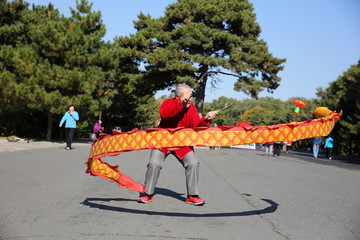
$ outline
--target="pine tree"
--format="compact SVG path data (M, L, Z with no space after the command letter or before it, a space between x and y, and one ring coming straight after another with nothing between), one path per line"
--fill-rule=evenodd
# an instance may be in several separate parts
M38 7L34 9L41 18L41 24L33 30L34 40L38 45L38 51L40 56L44 61L44 73L42 81L38 85L37 97L41 100L33 103L32 108L40 107L38 103L49 110L48 133L47 138L51 138L51 132L52 114L60 114L64 113L70 104L74 104L80 112L80 116L85 117L98 114L101 110L108 108L111 104L112 92L108 93L108 83L111 78L110 65L112 56L109 49L101 39L105 34L105 27L102 22L100 12L91 12L91 4L84 0L77 2L77 10L71 9L72 16L70 18L58 17L57 9L55 12L50 4L48 10L42 7ZM37 79L41 81L41 77Z
M77 10L71 9L72 16L66 19L51 3L47 6L33 6L32 10L28 10L28 4L19 0L7 3L1 0L1 24L0 28L1 42L0 60L1 90L2 95L0 102L7 106L11 105L12 112L23 110L22 114L33 113L39 111L44 113L48 116L47 139L51 138L52 132L53 114L60 118L70 104L74 104L80 112L80 116L85 119L95 117L102 110L109 108L111 104L111 100L116 92L108 88L109 81L113 79L112 66L113 52L110 44L105 42L101 39L105 34L105 27L102 22L100 12L91 12L91 4L84 0L77 2Z
M25 63L29 58L29 54L26 53L32 50L28 46L29 39L29 25L34 22L34 17L28 9L28 4L21 1L16 1L8 2L4 0L0 0L0 101L1 107L0 114L5 114L5 112L12 112L21 110L25 110L23 103L18 101L17 96L21 94L22 88L21 82L24 77L22 68L26 68Z
M226 1L220 0L180 0L168 6L163 17L154 19L149 15L140 14L135 22L135 27L138 31L128 39L119 43L124 48L131 49L133 58L138 62L142 63L145 68L144 78L148 81L143 83L155 91L169 87L176 83L187 83L195 88L196 106L201 114L204 101L206 85L209 79L211 85L216 86L221 75L232 75L238 79L234 87L235 91L241 91L256 98L259 92L265 89L271 92L279 86L280 79L276 74L283 69L282 63L286 60L273 57L269 52L265 41L259 39L260 27L256 22L256 18L251 4L246 0L230 0Z

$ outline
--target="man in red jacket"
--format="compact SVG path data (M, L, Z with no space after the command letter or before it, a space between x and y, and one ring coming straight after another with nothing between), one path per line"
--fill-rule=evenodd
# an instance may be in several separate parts
M138 202L141 203L153 202L153 196L159 175L166 157L170 154L173 154L183 166L185 170L187 191L187 195L186 204L199 205L205 204L205 201L199 197L198 189L199 167L199 163L194 152L193 147L187 146L188 147L174 148L169 148L155 149L151 150L150 159L147 168L145 179L145 194L139 198ZM187 84L179 84L176 89L176 97L174 98L165 100L160 107L159 111L161 118L159 128L176 128L178 127L191 128L203 126L209 126L211 119L215 118L218 113L217 111L209 112L200 119L199 114L195 106L191 103L192 97L192 90Z

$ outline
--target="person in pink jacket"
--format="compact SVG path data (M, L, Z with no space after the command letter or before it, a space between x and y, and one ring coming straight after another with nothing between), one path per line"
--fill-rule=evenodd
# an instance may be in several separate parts
M104 129L101 125L102 121L100 120L96 121L96 122L93 128L93 133L95 133L97 138L99 138L99 134L102 132L103 132Z

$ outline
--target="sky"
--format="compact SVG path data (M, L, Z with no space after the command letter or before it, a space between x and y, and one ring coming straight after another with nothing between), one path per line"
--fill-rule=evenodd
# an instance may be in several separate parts
M271 94L265 90L259 94L259 97L269 96L284 101L293 97L316 98L317 87L326 88L353 65L358 63L360 59L360 1L356 0L259 0L248 0L252 3L257 18L256 22L260 25L262 31L259 37L267 43L269 51L274 57L288 59L283 65L284 69L277 75L281 78L280 86ZM88 0L93 4L92 11L101 11L103 21L107 30L104 40L112 42L116 36L127 36L136 32L133 26L133 21L138 19L137 15L141 12L155 18L163 16L167 6L177 0L137 0L133 1L123 0ZM236 92L233 88L236 79L225 75L215 91L208 85L206 91L205 102L209 102L222 96L230 97L240 100L250 97L241 92ZM25 2L38 5L47 5L51 2L64 16L70 16L69 6L75 9L76 0L25 0ZM154 96L168 95L169 91L160 91Z

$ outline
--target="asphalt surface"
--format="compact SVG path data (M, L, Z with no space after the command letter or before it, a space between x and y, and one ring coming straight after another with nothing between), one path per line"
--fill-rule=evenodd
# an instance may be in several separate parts
M255 240L259 239L274 240L280 239L353 240L360 239L360 163L342 158L326 159L322 157L315 159L308 153L283 154L279 157L264 157L264 151L226 148L211 150L203 148L195 149L200 163L200 196L206 200L205 206L192 206L184 203L186 193L184 172L181 166L173 156L168 157L159 179L154 202L146 204L137 203L138 193L119 188L116 184L103 179L85 174L86 167L83 163L87 160L91 147L90 143L74 143L72 151L66 151L64 143L34 142L25 142L11 143L0 141L0 239L131 239L244 239ZM148 150L124 153L117 156L103 158L107 163L120 165L119 170L128 175L138 182L143 182L149 154Z

